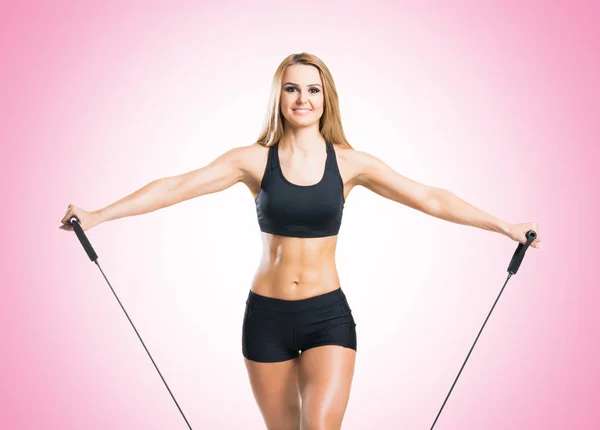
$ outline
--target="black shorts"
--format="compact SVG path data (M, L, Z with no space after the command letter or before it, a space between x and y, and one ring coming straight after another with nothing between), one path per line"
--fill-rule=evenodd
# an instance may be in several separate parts
M242 331L242 353L247 359L262 362L279 362L298 357L300 352L322 345L338 345L356 350L357 346L355 323L345 295L339 288L327 293L301 300L285 300L258 295L250 290L246 305Z

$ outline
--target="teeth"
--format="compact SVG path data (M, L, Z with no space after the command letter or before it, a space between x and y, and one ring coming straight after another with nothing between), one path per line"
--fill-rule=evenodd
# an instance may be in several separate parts
M293 109L296 111L305 112L310 111L310 109Z

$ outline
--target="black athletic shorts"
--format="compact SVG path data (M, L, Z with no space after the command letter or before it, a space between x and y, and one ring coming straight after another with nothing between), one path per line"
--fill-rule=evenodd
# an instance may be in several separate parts
M339 288L327 293L301 300L285 300L258 295L250 290L246 304L242 333L242 353L247 359L262 362L276 362L288 360L299 356L299 353L311 348L324 345L338 345L357 350L356 326L343 290Z

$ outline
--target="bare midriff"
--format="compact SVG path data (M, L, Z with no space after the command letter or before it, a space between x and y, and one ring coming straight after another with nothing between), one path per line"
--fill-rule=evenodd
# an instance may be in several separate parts
M340 288L339 279L335 263L335 253L337 241L337 236L310 238L285 237L267 233L261 233L263 244L263 253L259 266L252 282L251 291L259 295L286 300L300 300L327 293Z

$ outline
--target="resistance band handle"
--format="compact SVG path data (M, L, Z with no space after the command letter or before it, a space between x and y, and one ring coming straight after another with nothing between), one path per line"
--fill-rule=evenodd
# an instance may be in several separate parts
M526 251L532 242L537 236L536 231L530 230L526 233L527 240L525 244L520 243L515 251L507 269L508 272L512 275L516 274L519 268L524 257Z
M94 262L98 259L97 255L85 234L79 223L78 217L74 215L69 220L70 225L72 226L79 240L91 261Z

